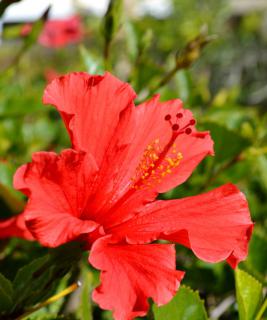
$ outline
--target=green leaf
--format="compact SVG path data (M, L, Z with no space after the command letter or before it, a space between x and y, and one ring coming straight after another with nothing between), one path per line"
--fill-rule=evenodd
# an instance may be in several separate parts
M254 278L243 270L237 269L235 272L236 289L237 303L238 301L239 319L242 320L254 320L262 300L262 287L261 283Z
M108 8L104 18L103 34L106 42L110 43L120 27L122 18L122 13L123 1L121 0L110 0Z
M210 131L212 139L214 140L215 155L215 159L216 163L222 163L228 160L230 160L237 156L251 144L249 140L243 137L235 131L230 130L225 127L214 122L205 122L201 123L201 127L205 129Z
M13 287L11 282L5 277L0 272L0 288L4 290L8 295L12 297L13 295Z
M21 305L23 307L24 304L27 298L35 288L32 288L31 286L33 278L36 278L36 282L38 282L38 276L35 276L37 271L48 261L48 256L47 256L36 259L29 264L19 269L17 273L13 283L14 291L14 298L15 302L14 309L18 309Z
M208 320L207 315L205 310L203 301L200 299L199 294L188 287L182 286L181 287L175 297L168 304L161 307L153 306L153 309L155 320Z
M112 41L119 29L121 25L122 19L122 14L123 0L110 0L108 8L106 13L104 17L103 24L104 47L104 55L105 67L106 69L110 69L110 64L109 60L110 52L110 48Z
M93 74L102 74L104 73L104 69L102 65L103 64L99 62L96 57L95 57L82 45L80 45L79 48L80 55L82 59L82 61L85 66L88 73Z
M126 33L126 44L128 48L128 51L129 57L133 63L135 61L138 53L138 37L135 29L133 24L129 21L126 21L124 29Z
M267 254L267 236L264 234L254 231L256 232L253 232L249 247L249 255L246 262L253 270L258 270L256 271L260 272L265 278L267 274L267 258L266 260Z
M254 169L266 192L267 192L267 157L264 155L258 155L254 160Z
M25 308L27 308L45 300L52 295L63 277L71 270L73 266L77 264L81 256L81 249L79 244L75 243L70 243L52 250L50 254L44 257L35 260L18 271L13 284L14 288L14 299L15 303L13 308L13 312L23 312Z
M188 70L181 70L175 74L174 78L178 91L178 95L181 100L185 103L187 103L190 97L190 91L192 86L189 75Z
M254 109L244 108L240 107L232 102L227 101L223 103L222 108L215 107L213 106L204 116L207 121L214 122L226 127L230 130L238 130L242 131L242 127L245 123L246 126L249 125L254 127L254 123L257 119L257 115ZM255 133L251 127L248 131L251 131L255 138ZM245 133L246 137L248 132Z
M3 312L7 311L12 307L13 301L13 290L12 283L0 273L0 313Z

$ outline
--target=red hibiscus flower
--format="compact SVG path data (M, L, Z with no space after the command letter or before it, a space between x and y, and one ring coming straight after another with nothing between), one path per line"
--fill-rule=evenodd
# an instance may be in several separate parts
M82 39L83 33L82 26L80 18L77 16L75 16L70 18L62 20L50 20L46 21L43 29L39 37L38 42L42 45L48 47L54 48L67 46L65 45L78 42ZM31 32L32 28L32 24L25 24L21 30L21 36L27 36Z
M146 298L150 297L159 305L165 304L174 296L185 273L176 270L174 244L150 244L159 239L181 244L191 249L203 261L214 262L225 260L233 267L247 256L247 248L253 225L250 218L247 202L243 194L231 183L201 195L181 199L164 201L155 199L159 193L164 192L184 182L204 157L213 154L213 143L208 132L197 132L191 111L183 109L181 100L173 100L161 103L158 96L145 103L135 107L133 102L135 94L129 85L120 81L108 73L103 76L92 76L85 73L73 73L55 80L47 86L43 99L44 104L53 104L60 113L68 131L72 142L72 149L65 150L59 155L52 152L40 152L33 155L32 162L19 168L14 179L15 188L22 191L29 199L24 214L27 227L35 238L44 246L55 247L72 240L85 241L87 249L91 249L89 261L93 266L101 271L101 285L93 292L93 299L104 309L112 310L116 320L129 320L147 313L149 306Z

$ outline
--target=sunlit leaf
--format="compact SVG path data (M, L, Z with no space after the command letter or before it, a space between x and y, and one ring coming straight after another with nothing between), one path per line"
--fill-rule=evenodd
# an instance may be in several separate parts
M155 320L208 320L207 315L205 310L203 301L200 298L198 293L187 287L182 286L179 290L175 297L168 304L161 307L153 306L153 309Z
M262 300L262 287L261 283L254 278L243 270L237 269L235 273L236 285L236 293L238 305L239 316L240 320L255 320L255 316L258 310Z

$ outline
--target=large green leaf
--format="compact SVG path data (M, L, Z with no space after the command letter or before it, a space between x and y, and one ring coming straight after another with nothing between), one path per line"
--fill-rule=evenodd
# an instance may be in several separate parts
M13 292L12 283L0 273L0 315L2 311L3 312L7 311L12 307L13 301Z
M234 131L230 130L223 126L217 123L213 122L205 122L200 124L205 130L209 130L213 139L215 143L214 145L215 151L215 160L217 164L225 162L231 160L237 156L250 145L250 141L242 136L238 133Z
M262 286L260 282L259 282L253 277L244 271L239 269L238 268L235 272L236 289L236 293L238 305L239 317L240 320L254 320L262 300Z
M80 245L76 243L70 243L52 250L50 254L44 257L35 260L18 271L13 284L14 286L14 300L13 313L21 313L25 311L25 309L45 300L54 293L64 275L66 275L79 260L81 256L81 252Z
M48 260L48 256L46 256L36 259L29 264L19 269L17 273L13 283L14 289L14 293L15 303L13 309L19 309L20 307L23 308L26 301L28 297L30 297L32 293L35 289L35 284L32 288L33 280L34 278L38 288L39 284L38 269L39 271L43 267Z
M207 315L205 310L203 301L200 299L199 294L188 287L182 286L179 290L175 297L171 301L171 302L166 305L161 307L153 306L153 310L155 318L155 320L207 320Z

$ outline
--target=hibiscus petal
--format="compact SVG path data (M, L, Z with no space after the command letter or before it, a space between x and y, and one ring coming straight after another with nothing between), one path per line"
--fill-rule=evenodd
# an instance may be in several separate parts
M93 221L82 220L65 213L57 212L56 214L53 212L49 212L41 210L37 211L32 211L30 207L29 209L26 209L26 225L33 235L35 239L39 241L43 246L52 247L56 247L63 244L73 240L77 239L80 235L89 233L94 231L99 225Z
M209 132L196 132L189 135L179 136L175 142L177 149L181 154L182 158L179 164L176 168L171 169L171 173L162 178L162 180L157 187L157 191L160 193L164 193L186 181L191 175L197 166L205 157L209 155L213 155L213 141L210 136Z
M87 221L79 219L83 210L92 186L97 169L93 159L90 155L72 150L65 150L59 155L52 152L40 152L34 154L32 162L19 168L16 173L14 179L14 184L15 188L25 193L30 198L24 212L27 226L36 239L42 244L46 246L54 247L76 238L80 235L94 230L99 226L96 222L88 220Z
M105 237L96 241L92 248L89 260L92 265L101 271L101 285L93 291L93 300L99 304L101 308L113 311L115 320L131 320L138 316L143 316L147 313L149 306L147 299L150 297L159 305L169 302L176 292L185 272L175 270L175 250L173 245L163 245L159 244L143 245L111 244L109 238Z
M116 134L112 139L112 143L106 154L106 167L101 170L104 178L103 170L105 173L106 181L112 181L114 190L121 190L125 193L125 187L133 186L133 179L137 182L139 178L145 177L139 187L142 189L152 189L158 192L164 192L184 182L191 174L200 161L207 155L213 154L213 142L208 132L197 132L193 125L190 126L192 134L179 134L172 142L161 163L153 168L154 173L148 175L148 170L144 169L151 160L150 158L153 154L154 150L158 157L161 152L155 149L159 149L162 151L171 140L173 135L172 127L169 122L165 120L166 115L172 115L173 123L178 121L181 129L192 120L194 122L192 113L188 109L183 109L181 100L176 99L161 103L159 101L159 96L155 96L153 99L122 115ZM181 153L182 158L178 166L169 170L166 165L166 158L172 158L176 156ZM182 116L179 121L175 118L178 113ZM115 182L114 181L114 169L116 169ZM149 148L152 152L147 152ZM113 171L109 170L113 167ZM174 144L176 153L174 151Z
M160 97L156 96L145 104L143 104L134 109L127 109L121 115L119 124L113 137L110 145L107 149L99 173L99 182L98 189L92 197L87 211L95 213L105 226L110 226L116 220L117 224L122 222L126 219L130 218L133 213L139 210L138 205L140 201L135 201L142 193L147 203L154 200L158 192L163 192L185 181L190 175L199 162L207 155L213 153L213 142L207 132L196 132L193 125L190 126L194 131L191 135L183 134L179 135L173 143L176 143L178 153L182 153L182 159L177 167L170 170L166 167L167 160L171 162L170 158L174 156L172 145L164 157L163 162L157 166L151 163L153 171L149 173L147 163L151 162L152 154L147 151L157 147L163 149L171 139L173 132L171 126L165 119L167 114L172 114L174 119L177 113L183 116L179 118L181 128L194 119L191 112L182 108L182 102L179 100L172 100L165 103L159 103L158 98ZM124 204L127 203L137 203L136 207L128 206L128 211ZM154 146L153 141L159 141L157 146ZM161 168L165 166L165 170Z
M46 89L43 98L44 104L51 104L55 106L61 114L70 135L74 149L87 151L93 155L99 165L110 142L119 121L120 114L123 110L132 105L135 94L129 85L122 82L108 73L103 76L96 76L85 73L73 73L56 79L49 84Z
M28 240L32 240L34 239L32 235L27 228L25 224L25 218L23 213L16 216L12 217L8 219L0 220L0 239L15 237L22 238Z
M223 186L201 195L186 198L177 200L163 201L157 201L146 206L143 212L134 218L108 231L118 237L125 237L131 243L143 243L159 238L177 242L182 244L192 249L196 256L208 262L215 262L227 259L231 266L235 267L239 261L244 260L247 255L247 248L253 225L251 221L247 202L244 196L234 185L227 184Z
M146 144L151 145L151 142L159 140L158 144L162 151L171 140L174 132L172 129L174 125L178 125L179 131L186 131L181 129L189 124L189 134L184 133L177 136L169 146L169 149L165 155L164 160L161 164L163 168L160 167L155 169L155 177L152 181L153 175L148 181L154 183L156 191L161 193L169 190L174 187L179 185L186 181L198 164L208 155L213 155L213 142L208 132L197 132L194 125L195 121L191 112L187 109L183 109L182 101L177 99L167 101L162 103L158 101L158 96L137 107L139 113L138 120L140 140L144 141ZM174 159L178 154L182 156L178 166L166 166L168 158ZM165 120L167 115L172 118L168 121ZM140 134L143 131L143 135Z
M159 103L159 95L134 109L133 101L135 94L129 86L107 73L103 76L91 76L85 73L75 73L56 79L46 89L43 102L55 105L60 112L69 131L75 149L87 150L95 156L99 169L98 181L88 203L87 212L93 213L104 225L109 225L119 223L131 217L134 213L121 207L126 203L140 203L134 200L141 197L135 195L133 188L142 190L148 203L154 200L157 192L164 192L186 180L200 161L207 155L213 153L213 143L208 133L198 133L194 128L194 122L191 111L182 109L182 102L176 99L163 103ZM164 163L156 167L153 174L149 174L141 169L147 160L145 156L146 150L159 140L159 147L162 151L169 143L169 148L164 157ZM170 144L173 134L172 125L165 119L167 115L171 115L173 123L178 123L181 129L193 121L190 126L191 134L181 134ZM182 159L177 167L169 169L167 165L172 161L168 158L182 154ZM174 154L173 143L177 144L177 154ZM147 177L143 181L139 181L143 176ZM138 209L138 204L134 209Z

